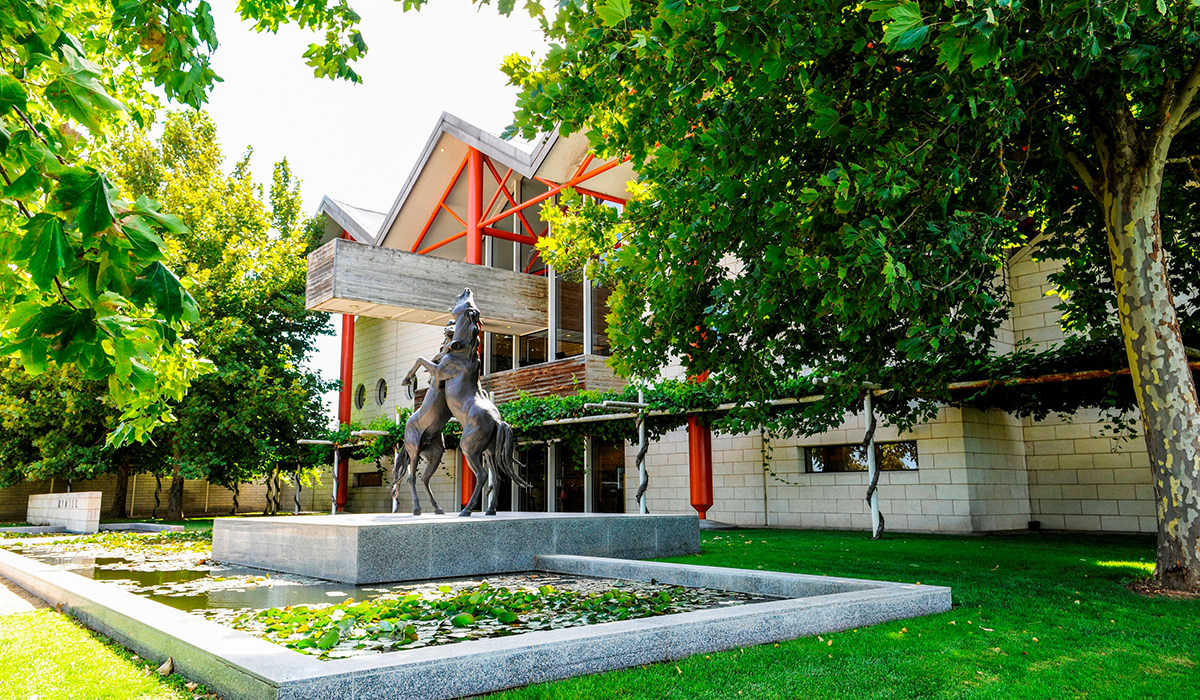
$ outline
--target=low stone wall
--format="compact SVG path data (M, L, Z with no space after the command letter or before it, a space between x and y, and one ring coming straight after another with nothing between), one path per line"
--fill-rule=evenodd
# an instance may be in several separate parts
M26 517L26 521L32 525L61 526L70 532L85 533L98 533L99 518L102 494L98 491L83 492L39 494L29 496Z

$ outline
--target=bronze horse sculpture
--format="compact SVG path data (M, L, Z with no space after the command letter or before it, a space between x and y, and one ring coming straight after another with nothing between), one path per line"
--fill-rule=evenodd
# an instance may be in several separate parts
M450 412L464 427L459 447L476 478L476 486L470 500L459 515L468 517L481 497L485 483L492 486L486 515L496 515L499 478L504 475L523 488L530 488L530 484L521 478L516 470L515 445L512 429L501 417L498 409L483 391L480 382L480 363L479 350L481 330L480 312L474 301L472 292L468 287L459 296L451 311L454 321L448 342L432 361L421 356L401 385L409 386L417 368L422 367L431 374L430 387L422 407L429 403L434 386L438 385L440 397ZM405 453L409 452L408 430L406 425ZM415 457L410 455L409 460L414 464L411 478L415 477ZM430 442L440 442L442 422L437 428L438 439ZM414 505L414 514L419 514L419 508ZM434 429L432 420L426 430ZM438 409L430 408L430 416Z
M405 425L403 448L397 452L392 471L392 498L396 500L401 481L407 474L413 501L413 515L421 515L422 511L417 493L416 482L419 460L424 457L426 466L422 481L425 491L434 507L436 515L445 513L438 504L429 486L429 482L441 463L445 450L442 430L451 417L444 395L442 382L431 381L420 407L410 416ZM438 363L452 341L455 327L451 324L446 327L442 349L433 361ZM406 376L403 385L409 386L420 364L416 363Z

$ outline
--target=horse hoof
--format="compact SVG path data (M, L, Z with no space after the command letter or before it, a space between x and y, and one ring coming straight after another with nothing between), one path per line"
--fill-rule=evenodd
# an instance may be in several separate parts
M485 512L485 515L490 516L494 516L498 513L494 510L489 510Z
M440 515L444 515L444 510L440 508L436 508L438 509L435 509L435 514Z
M464 509L459 513L459 517L467 517L471 516L472 512L470 509Z
M414 508L412 512L413 516L418 516L422 514L422 510L419 508Z

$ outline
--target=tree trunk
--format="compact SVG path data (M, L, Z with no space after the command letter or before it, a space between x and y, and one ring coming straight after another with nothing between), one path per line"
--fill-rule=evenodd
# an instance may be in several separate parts
M1200 589L1200 404L1188 362L1167 274L1167 262L1162 243L1159 214L1159 195L1161 188L1161 166L1155 167L1149 157L1140 164L1114 157L1121 162L1108 171L1103 202L1119 316L1154 479L1158 534L1156 578L1163 587L1181 590Z
M119 467L116 476L116 481L114 489L114 498L110 515L114 518L119 519L128 519L127 498L128 487L130 472L129 462L127 457Z
M174 441L173 452L174 461L172 477L168 499L168 505L166 519L174 521L183 520L183 501L184 479L181 474L180 467L180 452L178 443Z

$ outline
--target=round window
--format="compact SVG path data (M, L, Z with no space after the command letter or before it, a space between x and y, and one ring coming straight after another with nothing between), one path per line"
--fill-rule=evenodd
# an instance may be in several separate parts
M381 378L377 383L376 392L376 401L378 405L383 405L387 397L387 385L386 380Z
M354 403L357 409L361 409L364 407L366 400L366 390L364 384L359 384L355 391L354 398Z

